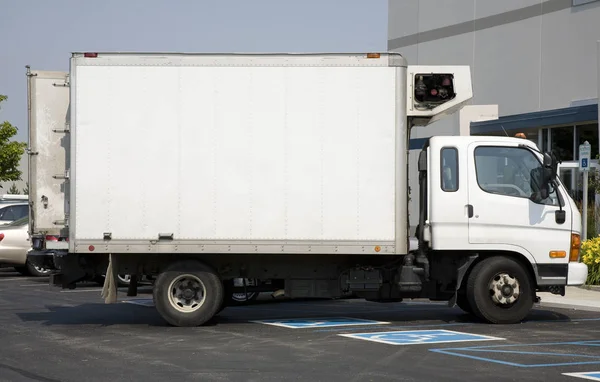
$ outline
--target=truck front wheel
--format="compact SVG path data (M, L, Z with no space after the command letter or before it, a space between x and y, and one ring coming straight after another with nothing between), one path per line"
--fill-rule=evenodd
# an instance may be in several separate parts
M514 260L506 257L497 256L485 259L476 265L470 273L468 277L466 292L469 305L476 316L488 322L498 324L509 324L521 322L529 313L533 305L533 289L531 280L525 267Z
M205 264L195 261L184 261L175 263L160 273L156 280L153 290L154 305L159 313L170 325L184 327L203 325L217 314L221 307L224 295L223 285L216 271Z

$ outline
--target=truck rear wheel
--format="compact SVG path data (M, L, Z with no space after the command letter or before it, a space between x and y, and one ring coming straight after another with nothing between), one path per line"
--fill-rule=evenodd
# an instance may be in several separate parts
M513 259L498 256L485 259L476 265L470 273L468 277L466 293L469 305L475 315L488 322L496 324L509 324L521 322L529 313L533 305L533 290L531 280L526 268Z
M221 307L224 296L223 285L216 271L205 264L195 261L181 261L170 266L157 277L153 290L154 305L159 313L170 325L184 327L203 325L217 314Z

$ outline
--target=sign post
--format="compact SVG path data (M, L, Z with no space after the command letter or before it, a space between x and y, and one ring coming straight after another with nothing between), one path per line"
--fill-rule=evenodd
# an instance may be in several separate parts
M588 198L588 178L590 165L591 153L591 144L586 140L583 144L579 145L579 166L581 171L583 171L583 187L582 230L582 236L581 240L584 241L587 239L587 220Z

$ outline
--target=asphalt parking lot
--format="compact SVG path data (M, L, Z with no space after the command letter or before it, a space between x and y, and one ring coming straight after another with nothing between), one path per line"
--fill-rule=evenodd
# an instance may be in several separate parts
M100 297L101 287L95 284L83 285L74 290L63 290L49 286L47 278L23 277L9 270L0 270L0 381L119 381L131 380L162 381L166 379L214 381L281 381L285 380L320 381L475 381L492 380L496 381L585 380L565 373L600 372L600 312L536 307L526 322L518 325L495 326L481 323L457 308L448 308L444 303L414 302L387 304L369 303L359 299L323 301L272 301L268 295L253 305L226 308L209 326L194 328L178 328L167 326L153 308L148 287L138 297L127 297L124 290L119 292L121 304L105 305Z

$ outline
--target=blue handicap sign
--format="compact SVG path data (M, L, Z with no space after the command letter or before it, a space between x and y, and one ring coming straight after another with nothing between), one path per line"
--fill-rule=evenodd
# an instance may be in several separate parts
M413 331L400 331L378 332L367 333L339 334L341 336L394 345L403 345L430 344L456 342L494 340L505 340L501 338L487 336L460 332L445 330L415 330Z
M581 163L583 168L587 168L588 166L588 159L586 158L582 158Z
M592 372L585 372L567 373L563 373L563 375L568 376L580 378L589 380L600 381L600 371L596 371Z
M261 320L252 321L258 323L295 329L308 328L318 328L335 327L346 326L369 325L389 324L389 322L385 322L345 317L325 317L321 318L303 318L283 319Z

